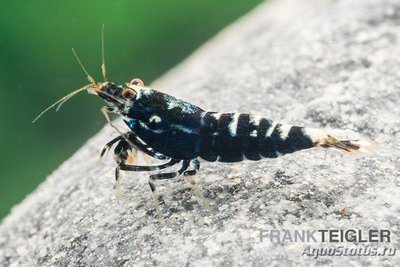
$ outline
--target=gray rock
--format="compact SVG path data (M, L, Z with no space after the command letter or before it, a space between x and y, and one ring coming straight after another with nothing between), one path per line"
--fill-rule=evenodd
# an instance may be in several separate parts
M204 163L197 178L212 209L207 213L190 185L183 179L157 183L165 202L161 204L165 218L163 226L158 222L145 173L125 173L122 180L123 201L115 200L113 162L110 156L102 168L98 163L99 151L116 133L107 126L61 166L55 172L4 219L0 227L0 266L21 266L44 265L148 266L155 264L172 266L235 265L285 265L289 266L326 264L339 266L384 265L400 265L399 256L370 257L322 256L317 259L301 254L307 247L318 248L340 246L355 247L363 244L340 243L260 242L260 230L283 229L289 230L350 229L389 229L392 238L390 243L366 243L373 247L399 248L400 184L400 142L400 60L400 4L399 0L305 1L286 0L264 4L251 14L220 34L183 63L152 86L194 103L208 110L254 112L284 122L309 126L346 129L349 136L359 134L376 142L376 152L370 156L356 158L333 151L315 149L303 151L278 158L232 164Z

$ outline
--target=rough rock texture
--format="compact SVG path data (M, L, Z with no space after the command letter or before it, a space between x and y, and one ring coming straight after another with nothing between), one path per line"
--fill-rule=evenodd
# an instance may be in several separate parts
M166 222L161 226L156 216L145 174L125 173L122 181L124 200L117 202L113 188L113 160L109 157L104 168L98 164L97 156L103 145L116 134L108 126L61 166L34 192L15 208L0 226L0 266L58 265L147 266L155 264L200 266L205 265L301 265L321 264L358 266L372 264L400 265L400 257L321 257L317 259L301 255L306 247L318 248L339 245L331 243L273 243L259 240L259 230L282 229L389 229L393 233L391 242L371 246L399 248L400 184L400 107L400 2L395 0L284 1L266 4L221 34L153 86L210 110L255 112L284 122L319 127L349 129L348 134L358 133L376 142L376 152L371 156L356 158L333 151L313 149L273 159L233 164L203 163L201 173L197 176L212 209L207 215L190 185L182 179L157 183L166 203L161 203ZM351 247L348 242L338 244Z

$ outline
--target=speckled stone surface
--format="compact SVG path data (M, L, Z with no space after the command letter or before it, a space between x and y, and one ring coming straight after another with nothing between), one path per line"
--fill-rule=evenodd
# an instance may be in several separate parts
M368 257L321 257L317 259L302 255L305 247L320 248L341 245L351 247L352 243L275 243L259 239L260 230L283 229L317 230L322 229L390 229L392 236L391 243L369 244L378 247L399 248L400 188L400 2L396 0L308 1L283 0L265 4L218 36L152 86L194 103L208 110L252 112L284 122L306 126L348 129L347 135L359 134L376 142L376 152L370 156L356 158L333 151L315 149L257 162L244 162L235 164L203 163L200 174L195 176L211 206L208 214L191 186L183 179L157 183L164 201L161 205L165 218L163 226L158 222L145 174L125 173L122 179L123 201L115 199L112 156L107 158L103 168L98 163L98 155L102 146L116 134L108 126L81 148L6 217L0 225L0 266L84 266L149 266L154 265L177 266L266 265L305 266L326 264L331 266L400 265L400 256Z

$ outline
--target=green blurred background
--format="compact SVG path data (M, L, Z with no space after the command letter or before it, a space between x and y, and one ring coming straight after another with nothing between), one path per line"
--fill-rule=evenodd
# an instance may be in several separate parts
M84 93L71 99L58 113L51 111L34 124L30 123L38 113L51 103L73 90L88 83L72 55L71 47L76 49L87 69L96 79L100 79L101 49L100 37L101 25L105 23L106 60L109 80L119 83L127 82L134 77L139 77L148 84L186 57L200 45L209 39L224 27L256 6L261 0L197 1L171 0L127 1L77 1L55 0L27 1L6 1L2 3L0 21L0 114L1 118L0 143L1 147L0 162L0 220L8 213L13 205L19 202L65 160L73 154L84 142L98 131L106 123L99 110L104 103L99 99Z

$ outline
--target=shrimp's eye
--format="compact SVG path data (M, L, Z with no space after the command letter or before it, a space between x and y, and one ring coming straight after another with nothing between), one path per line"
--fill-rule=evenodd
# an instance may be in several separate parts
M122 96L126 99L134 99L136 96L136 92L134 90L130 89L124 89L122 93Z
M138 78L135 78L131 80L130 84L142 87L144 87L144 84L142 80Z

